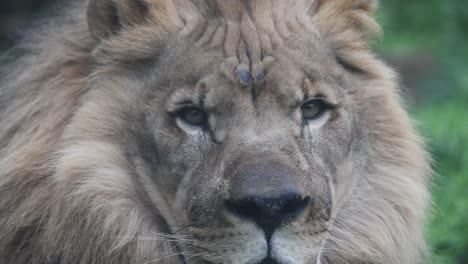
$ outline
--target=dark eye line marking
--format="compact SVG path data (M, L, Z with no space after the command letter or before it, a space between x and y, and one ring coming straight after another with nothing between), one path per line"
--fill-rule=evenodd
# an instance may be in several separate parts
M186 100L185 100L178 102L175 103L176 106L187 106L194 105L193 101L188 99Z
M169 113L173 114L177 114L187 108L197 108L203 111L208 114L208 113L213 112L203 106L203 101L201 100L200 99L198 103L196 103L191 100L186 100L179 102L175 103L175 107L174 109L169 111Z
M340 108L342 105L339 103L332 103L326 96L321 93L318 93L314 95L305 94L303 100L300 102L298 102L297 107L299 107L311 101L318 100L323 102L326 107L332 110L334 110Z
M189 99L174 103L174 107L168 111L169 114L175 117L179 116L184 110L184 109L191 108L199 108L203 110L204 110L203 108L199 106L191 100Z
M187 108L197 108L207 113L209 112L203 105L203 99L198 100L199 102L197 103L189 99L185 100L178 102L175 103L175 107L174 109L169 111L169 113L173 114L177 114Z

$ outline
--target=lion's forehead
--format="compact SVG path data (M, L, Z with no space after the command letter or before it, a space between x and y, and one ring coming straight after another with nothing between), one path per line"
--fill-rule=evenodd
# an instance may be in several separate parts
M312 49L311 45L304 45L303 41L308 40L317 35L313 27L313 23L309 22L310 17L306 15L307 9L287 14L277 10L278 6L266 5L272 1L264 1L263 6L256 6L249 10L244 8L237 10L237 14L233 16L232 11L221 10L223 19L208 17L200 18L204 22L198 22L203 29L197 41L198 45L210 48L219 47L223 50L224 58L220 68L227 77L238 82L243 86L264 81L268 71L273 65L278 64L279 56L283 57L281 61L283 68L291 70L291 63L287 63L284 56L293 61L305 55L305 51ZM188 33L181 29L187 36L200 29L196 27L191 27ZM226 4L221 4L221 8L226 8ZM261 3L262 1L252 1L252 3Z
M146 51L156 48L151 31L158 35L163 27L172 37L171 47L176 49L181 45L185 47L181 52L191 53L180 57L191 56L191 64L201 64L206 63L215 64L225 76L243 86L262 82L273 65L281 64L284 75L293 68L300 68L298 61L305 61L305 57L317 46L319 35L309 14L312 4L316 1L276 1L270 0L248 1L228 1L214 0L215 4L205 5L195 5L193 1L168 1L164 2L165 7L161 7L159 1L154 1L155 10L153 16L155 23L148 28L139 28L140 40L147 39L148 47L142 48L139 43L138 49ZM222 54L215 63L209 60L214 54ZM204 53L205 57L193 58L198 51ZM162 23L162 14L166 17ZM129 37L136 38L132 33Z

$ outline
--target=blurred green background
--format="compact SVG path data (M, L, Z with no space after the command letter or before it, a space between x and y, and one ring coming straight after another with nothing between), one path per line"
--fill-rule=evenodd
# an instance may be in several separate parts
M378 17L384 31L384 39L376 41L375 47L385 58L399 70L408 99L409 107L414 119L419 120L419 129L425 135L430 146L434 161L435 181L432 189L434 205L429 225L427 229L427 237L433 251L432 264L468 264L468 1L462 0L382 0L380 4L381 8Z
M383 38L376 40L374 46L378 53L400 72L405 100L414 119L418 121L419 129L426 137L434 159L434 168L436 173L432 189L434 204L429 224L427 228L427 237L433 252L430 262L436 264L468 264L468 258L468 4L467 0L381 0L378 18L384 32ZM44 11L52 0L3 0L0 10L0 50L5 50L13 45L13 40L18 36L19 28L23 27L36 16Z

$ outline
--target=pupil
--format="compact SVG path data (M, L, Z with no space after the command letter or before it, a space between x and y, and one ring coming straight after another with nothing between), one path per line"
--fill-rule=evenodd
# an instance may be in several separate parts
M317 106L314 104L310 104L305 107L309 110L314 110Z
M185 120L195 125L199 125L203 123L205 119L205 117L204 112L198 109L195 109L191 108L193 109L188 109L184 112L184 116Z

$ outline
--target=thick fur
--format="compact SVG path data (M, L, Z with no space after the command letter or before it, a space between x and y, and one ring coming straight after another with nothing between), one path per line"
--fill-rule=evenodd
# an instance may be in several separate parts
M287 256L294 263L337 263L410 264L423 263L426 250L423 235L424 220L429 197L427 189L430 173L427 153L402 106L394 72L373 56L368 47L368 39L379 31L371 15L377 4L370 0L323 0L187 1L145 0L145 14L132 12L121 6L119 15L129 20L113 31L108 31L101 20L87 21L87 1L80 1L68 5L59 16L36 28L19 46L24 54L1 72L0 109L0 263L176 263L189 262L246 263L250 257L248 250L242 250L243 241L254 241L257 230L247 224L233 231L243 230L252 237L226 240L215 213L208 216L211 208L217 208L224 184L210 182L226 172L231 157L255 153L257 148L275 151L276 146L302 140L299 132L288 138L285 127L293 127L295 123L284 123L273 114L254 124L247 123L248 98L243 99L242 90L255 86L236 76L237 69L249 72L253 79L268 71L266 78L280 84L296 78L303 79L295 65L313 65L319 79L330 80L340 86L337 98L344 98L342 112L328 122L342 122L346 127L328 125L331 132L315 135L307 148L298 147L289 152L302 156L296 160L310 170L314 160L322 161L333 193L332 213L326 233L296 239L297 256ZM201 146L205 139L183 140L194 131L174 121L164 110L174 89L158 87L185 87L191 84L203 90L220 79L233 87L210 97L239 100L223 120L240 118L225 126L233 128L212 132L216 142ZM203 207L199 231L211 253L201 251L194 232L184 230L190 225L187 209ZM213 72L217 73L215 80L199 81ZM269 131L264 138L248 131ZM271 128L265 120L284 125ZM243 132L230 133L239 126L244 126ZM348 155L334 155L349 147ZM319 241L320 246L309 246L310 241ZM188 196L201 203L193 205ZM268 32L267 42L261 32ZM278 70L275 65L289 65ZM211 193L208 198L198 193ZM304 187L312 183L304 179ZM277 95L286 90L274 90ZM299 85L316 85L306 82Z

